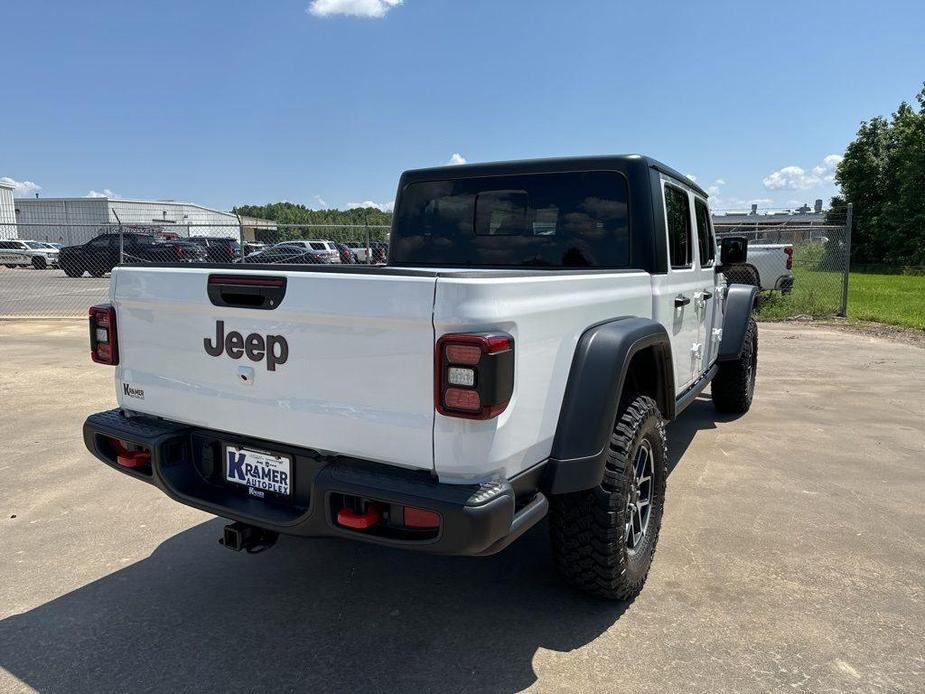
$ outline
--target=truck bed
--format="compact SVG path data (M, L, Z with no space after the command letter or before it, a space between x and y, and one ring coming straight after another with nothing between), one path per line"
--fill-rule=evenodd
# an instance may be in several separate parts
M111 291L118 322L120 362L114 373L120 407L178 422L361 459L436 472L441 481L468 482L501 474L508 478L546 458L549 453L575 344L587 326L612 317L616 303L627 315L652 315L650 276L642 271L587 270L482 270L344 266L256 266L228 265L162 265L120 266L113 273ZM434 412L434 345L439 334L502 329L514 337L516 394L504 414L492 420L478 421L445 417ZM285 296L272 310L214 305L209 295L210 276L285 280ZM288 350L285 361L274 363L265 353L273 338L284 337ZM231 349L211 355L233 331L241 336ZM261 359L255 360L241 348L252 337Z

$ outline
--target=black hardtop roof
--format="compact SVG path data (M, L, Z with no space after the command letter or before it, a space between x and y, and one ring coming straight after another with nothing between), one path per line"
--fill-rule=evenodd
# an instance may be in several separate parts
M654 169L693 189L704 197L709 196L696 182L672 168L651 157L635 154L608 155L545 158L466 164L416 169L405 171L402 176L403 183L415 181L452 178L486 176L519 173L544 173L586 170L611 170L624 171L628 169L642 166Z

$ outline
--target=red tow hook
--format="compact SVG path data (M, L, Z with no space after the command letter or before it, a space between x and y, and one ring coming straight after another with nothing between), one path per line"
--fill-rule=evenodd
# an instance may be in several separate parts
M130 451L126 449L122 441L116 440L117 463L121 466L128 468L138 468L150 464L151 454L145 450Z
M373 526L379 521L380 515L379 509L375 504L369 503L365 513L361 514L356 513L353 509L346 507L340 509L337 514L337 523L342 526L359 530L365 530Z

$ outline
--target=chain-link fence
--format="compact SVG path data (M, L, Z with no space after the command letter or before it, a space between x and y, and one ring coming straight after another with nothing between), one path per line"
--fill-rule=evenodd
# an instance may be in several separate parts
M221 220L193 221L188 218L181 223L140 223L80 223L52 221L0 225L0 318L23 317L81 317L86 315L89 306L106 301L109 290L109 273L118 264L171 263L356 264L384 264L388 257L388 227L377 226L307 225L285 225L244 218L233 224L221 224Z
M732 235L748 239L747 263L726 269L725 273L730 281L751 284L760 287L759 314L769 318L845 315L847 309L852 213L850 206L812 214L761 212L757 211L747 214L715 215L714 226L718 240Z
M109 284L108 273L119 263L171 263L382 264L388 260L388 226L289 225L235 215L185 203L139 201L16 199L16 224L0 224L0 317L73 317L86 315L87 307L106 300ZM762 288L759 313L769 317L844 315L846 311L851 207L813 213L777 213L756 210L743 214L718 214L713 217L717 237L744 236L749 240L748 263L726 271L732 281L752 283Z

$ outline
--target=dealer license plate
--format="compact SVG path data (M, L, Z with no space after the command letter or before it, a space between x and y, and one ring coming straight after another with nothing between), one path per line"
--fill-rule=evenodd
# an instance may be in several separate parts
M227 446L225 458L225 473L227 481L246 486L251 495L261 498L268 492L275 494L289 496L291 492L291 459L286 456L275 455L250 449Z

